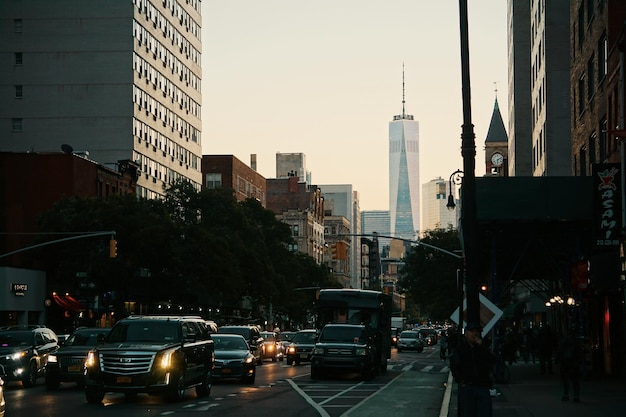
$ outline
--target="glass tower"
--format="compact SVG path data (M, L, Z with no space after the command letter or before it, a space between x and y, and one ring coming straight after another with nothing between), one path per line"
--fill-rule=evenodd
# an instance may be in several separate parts
M390 231L392 236L407 239L415 239L419 226L419 209L420 205L419 184L419 127L418 122L414 120L413 116L405 113L404 87L404 72L403 74L403 89L402 114L394 116L389 125L389 183Z

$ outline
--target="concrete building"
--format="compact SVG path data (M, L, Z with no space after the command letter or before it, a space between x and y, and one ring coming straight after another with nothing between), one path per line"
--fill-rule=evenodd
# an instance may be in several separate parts
M374 233L384 236L391 236L390 227L390 214L388 210L370 210L361 212L361 226L362 234L371 235ZM391 239L382 237L379 237L379 247L382 257L388 256L390 243Z
M68 0L57 2L46 0L9 0L0 2L0 91L0 133L3 137L0 150L18 152L34 151L39 152L72 149L101 164L114 167L118 160L132 160L140 166L141 174L137 183L137 195L148 198L158 198L164 194L164 187L180 179L188 180L199 189L201 184L201 27L200 0L140 0L122 1Z
M420 228L420 192L419 169L419 127L418 122L414 120L413 116L405 113L404 85L404 73L403 75L403 88L402 113L393 117L393 121L389 122L389 193L390 231L392 236L408 239L414 239Z
M456 210L449 210L446 206L448 201L449 189L449 181L439 177L428 182L422 185L422 228L420 231L422 234L427 231L439 229L456 229L457 225ZM456 185L452 184L452 191L456 196Z
M245 164L233 155L203 155L202 160L202 165L203 187L208 188L226 187L233 190L235 196L238 201L244 201L250 198L258 200L264 208L266 205L266 179L255 170Z
M352 288L359 288L359 283L361 274L360 269L361 248L359 237L361 233L361 218L358 192L353 189L352 185L348 184L337 184L333 185L319 185L324 197L324 203L326 218L330 216L341 216L346 218L349 225L348 231L344 234L352 235L346 237L350 243L349 261L350 281Z
M299 182L304 182L311 185L311 173L306 170L306 155L302 153L284 153L276 152L276 178L285 178L293 176L297 177Z

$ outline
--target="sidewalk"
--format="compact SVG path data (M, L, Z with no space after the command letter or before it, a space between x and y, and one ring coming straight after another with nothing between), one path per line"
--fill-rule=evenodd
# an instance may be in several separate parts
M583 379L581 383L581 398L579 403L561 401L562 394L558 366L554 370L554 374L541 376L538 364L531 364L517 363L510 367L511 379L508 384L500 384L495 386L499 395L493 398L493 417L558 417L562 416L573 417L614 417L626 415L626 377L603 376ZM447 417L458 417L458 409L457 384L453 384L451 388ZM442 410L446 409L445 398Z

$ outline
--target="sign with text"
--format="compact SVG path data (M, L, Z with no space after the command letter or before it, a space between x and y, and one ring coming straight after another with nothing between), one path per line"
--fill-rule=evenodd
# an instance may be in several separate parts
M593 246L596 248L615 248L619 246L619 239L621 227L621 168L619 163L613 163L609 164L593 164Z
M26 291L28 290L28 285L26 284L16 283L12 283L11 286L11 291L17 296L24 296Z

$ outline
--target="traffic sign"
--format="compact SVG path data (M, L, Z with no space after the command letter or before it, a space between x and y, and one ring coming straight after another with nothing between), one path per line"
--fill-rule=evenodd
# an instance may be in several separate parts
M486 297L482 294L479 294L479 300L480 306L479 310L480 320L480 324L482 328L482 336L484 337L493 327L503 314L503 311L494 304ZM464 298L463 302L462 323L461 327L464 328L467 324L467 298ZM452 313L450 319L458 324L459 318L459 307Z

